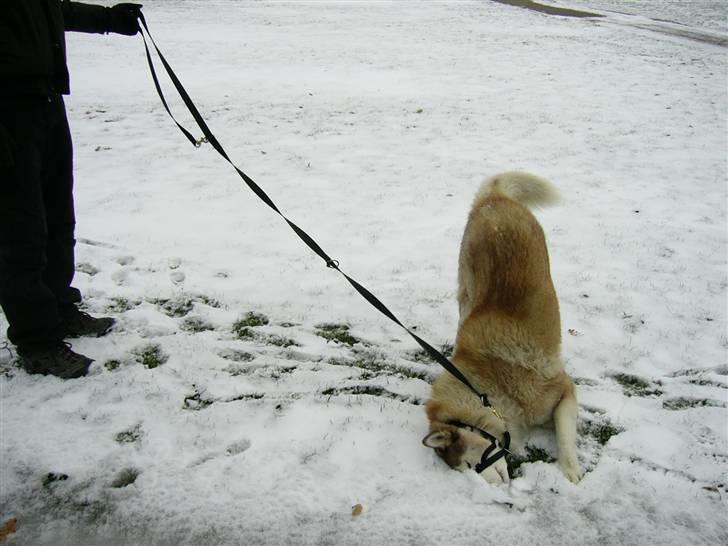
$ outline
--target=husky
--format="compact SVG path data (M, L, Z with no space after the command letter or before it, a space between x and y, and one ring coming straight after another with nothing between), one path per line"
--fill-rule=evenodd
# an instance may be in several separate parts
M559 305L551 277L549 258L543 230L528 207L547 205L558 201L559 193L549 182L537 176L521 172L506 172L486 180L476 194L463 235L459 257L458 286L459 321L452 361L478 392L486 394L491 406L486 407L472 390L447 371L435 380L426 408L431 430L422 443L434 450L449 466L457 470L475 469L491 484L509 483L507 464L503 458L483 464L494 448L507 449L509 437L517 447L531 427L554 425L558 449L558 463L564 475L575 484L583 477L576 451L577 404L574 383L565 370L560 356L561 336Z

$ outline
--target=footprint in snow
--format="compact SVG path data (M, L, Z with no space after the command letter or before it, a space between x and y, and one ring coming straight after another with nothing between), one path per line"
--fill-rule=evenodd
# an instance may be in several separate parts
M119 265L124 266L128 266L133 264L135 260L136 259L132 256L127 255L123 256L116 257L116 261Z
M178 285L182 284L185 280L186 279L186 275L181 271L172 271L170 274L170 278L173 283Z
M120 270L115 272L111 276L112 280L119 286L122 286L126 284L128 279L128 273L124 270Z
M89 263L85 262L81 262L76 265L75 270L82 273L86 274L90 276L93 276L99 273L100 271L98 268Z
M226 453L230 456L234 456L244 452L250 448L252 444L250 440L246 439L242 439L229 445L226 449Z

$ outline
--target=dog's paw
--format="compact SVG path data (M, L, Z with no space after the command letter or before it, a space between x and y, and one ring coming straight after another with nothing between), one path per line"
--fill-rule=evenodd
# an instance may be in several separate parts
M486 469L480 474L485 480L491 484L496 485L508 484L509 482L508 467L505 459L501 459L494 464Z
M578 464L574 462L560 461L559 466L561 470L567 479L573 483L577 483L583 478L584 472Z

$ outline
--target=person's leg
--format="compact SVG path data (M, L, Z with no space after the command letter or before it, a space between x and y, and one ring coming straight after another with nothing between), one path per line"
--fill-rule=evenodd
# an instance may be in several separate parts
M46 250L48 231L44 203L42 181L47 142L49 104L46 99L5 101L0 106L0 120L10 153L0 175L0 304L9 323L8 339L21 350L53 345L60 340L60 322L56 298L43 279L47 259Z
M54 155L53 133L58 113L57 104L45 99L0 101L0 183L0 305L9 323L8 339L17 346L20 366L30 373L50 374L66 379L80 377L86 374L92 360L71 351L68 345L62 342L65 332L60 316L57 297L44 279L51 278L56 284L55 288L61 296L70 292L57 289L64 284L69 288L73 270L72 257L70 278L68 271L68 229L56 229L55 224L64 225L56 211L51 214L55 241L65 241L65 244L50 244L55 263L66 264L53 266L54 270L65 272L47 276L49 237L45 190L49 166L49 157ZM57 280L62 276L69 280L62 282Z
M61 96L55 96L49 106L49 114L47 136L48 151L41 174L44 206L45 206L48 236L46 250L47 262L43 275L44 284L53 292L59 307L65 307L81 302L81 293L71 286L75 271L75 218L73 192L73 153L71 136L63 100Z

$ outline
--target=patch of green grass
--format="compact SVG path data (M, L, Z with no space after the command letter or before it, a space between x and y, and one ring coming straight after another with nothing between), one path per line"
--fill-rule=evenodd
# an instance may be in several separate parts
M624 431L624 429L614 425L606 419L600 421L588 419L585 419L579 423L579 434L581 435L593 437L601 446L606 445L610 438Z
M256 333L249 327L244 326L240 326L234 323L232 331L238 339L249 341L256 338Z
M141 425L137 425L129 430L121 432L116 434L114 438L116 442L123 444L124 443L134 443L140 440L142 435Z
M253 312L247 312L246 314L235 322L234 327L241 327L239 328L248 327L253 327L264 326L269 324L269 318L265 315L261 313Z
M247 394L240 395L225 401L228 402L240 401L251 400L260 400L265 397L265 393L249 393Z
M325 323L316 325L315 334L329 341L352 346L360 342L360 340L350 334L350 326L346 324Z
M704 386L718 388L728 389L728 384L718 382L703 378L692 379L688 380L688 383L699 386Z
M344 366L365 370L370 373L369 377L380 375L399 375L403 377L425 380L429 380L429 375L427 372L416 370L390 363L387 361L385 356L375 351L353 349L351 357L341 358L333 358L328 361L329 365Z
M200 303L215 308L221 308L220 302L214 299L204 295L180 294L171 298L154 298L147 300L152 304L156 305L167 315L174 318L184 317L192 311L195 303Z
M233 377L241 376L242 375L246 375L250 373L250 370L247 369L240 366L235 365L231 365L223 369L223 371L229 374Z
M141 301L137 300L129 300L123 297L112 297L110 305L107 308L107 310L112 312L121 313L126 312L140 305Z
M214 330L216 328L209 321L202 317L196 316L189 316L185 317L179 327L184 331L193 333L197 333Z
M114 359L112 359L105 362L104 365L105 368L110 371L113 371L117 369L122 365L121 361Z
M268 335L260 336L261 340L268 344L285 348L292 347L300 347L301 345L293 339L281 336L272 334Z
M369 395L374 396L381 396L392 393L380 386L368 385L356 385L349 387L332 387L321 391L321 394L325 396L330 396L342 394Z
M221 308L223 304L217 300L204 295L196 295L193 299L210 307L215 308Z
M248 312L233 324L232 329L233 334L239 339L247 341L251 341L255 340L267 344L285 348L294 346L298 347L302 346L294 340L290 338L273 334L266 334L257 331L253 328L269 325L269 318L263 314L254 312Z
M233 324L232 329L233 334L239 339L244 340L252 340L257 338L258 336L252 328L268 325L269 321L268 317L260 313L253 312L249 312L240 318Z
M249 362L255 359L255 355L248 352L235 349L225 349L217 353L219 356L227 360L235 362Z
M136 362L148 369L154 369L166 363L169 357L163 351L159 345L155 344L151 344L139 348L133 351Z
M630 397L635 396L643 397L652 396L659 396L663 394L663 391L657 388L652 384L644 379L634 375L618 373L609 376L621 385L625 395Z
M333 387L322 390L320 394L326 396L347 395L367 395L386 398L416 405L422 405L423 401L419 398L412 396L398 394L376 385L354 385L346 387Z
M419 349L411 353L412 359L417 362L424 363L438 363L435 359L431 357L429 353L423 349ZM440 346L439 351L441 354L447 358L451 357L454 351L454 346L449 343L445 343Z
M716 400L682 397L678 397L663 401L662 408L669 410L681 410L700 407L712 407L725 408L727 403Z
M597 386L601 383L598 381L593 379L580 377L572 377L573 381L576 385L592 386Z
M270 377L276 380L280 379L282 376L290 374L294 372L297 368L297 366L289 366L287 367L273 367L270 372Z
M228 373L233 377L245 375L253 375L267 377L277 380L281 378L282 376L293 373L297 368L297 366L251 366L245 367L232 365L223 370Z
M300 347L301 345L291 338L286 337L273 334L269 334L259 333L246 326L235 331L236 336L241 340L250 341L256 340L263 343L284 348L293 347Z
M181 295L170 299L151 299L150 302L156 305L167 315L171 317L183 317L192 311L194 304L193 299L185 295Z
M521 466L525 464L537 462L553 463L557 460L548 453L545 449L533 446L525 445L525 455L513 454L509 457L509 472L512 478L520 476L522 473Z

